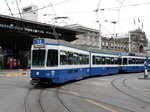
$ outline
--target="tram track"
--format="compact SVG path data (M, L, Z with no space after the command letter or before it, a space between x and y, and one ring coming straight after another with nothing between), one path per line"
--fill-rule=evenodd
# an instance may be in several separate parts
M27 112L27 107L26 103L27 97L32 88L28 89L27 93L24 99L24 112Z
M63 107L69 112L73 112L69 106L71 104L67 105L66 101L65 103L62 96L61 95L61 94L70 95L80 98L82 98L84 100L89 100L102 104L107 105L109 107L113 107L118 110L119 108L119 110L123 110L129 112L137 112L135 111L134 110L119 106L116 104L112 104L104 101L98 100L95 98L91 98L84 96L77 96L69 93L69 89L67 89L68 92L67 93L63 91L59 91L63 88L60 88L63 86L56 86L58 87L54 87L56 88L55 91L53 91L49 88L39 88L41 89L38 93L38 97L37 95L38 99L37 101L38 103L38 107L39 107L41 111L39 112L45 112L42 104L42 94L44 90L48 91L55 92L57 98ZM150 103L134 96L129 94L129 93L124 91L115 84L116 81L118 80L118 81L122 78L124 77L118 77L120 78L116 78L111 81L111 84L113 87L114 88L118 91L128 96L129 97L130 97L146 104L149 105ZM128 88L129 90L130 88L126 83L126 81L132 78L133 77L128 77L126 78L120 81L122 82L119 83L122 83L124 87ZM31 91L35 89L34 88L30 88L29 91L28 91L24 101L25 107L25 112L28 112L27 108L29 108L26 105L26 101L25 101Z
M150 102L145 101L132 95L127 92L126 92L121 89L116 85L115 84L116 81L124 77L119 78L121 77L117 78L111 81L111 84L113 88L114 88L121 93L126 95L127 96L136 100L144 103L148 105L150 105ZM128 88L127 87L125 83L125 81L129 79L129 77L127 78L126 78L121 82L125 88L130 89ZM135 77L135 76L134 75L134 77ZM130 77L130 78L131 78L132 77Z
M39 105L42 111L42 112L46 112L44 110L44 106L43 108L42 103L41 99L42 101L41 97L44 90L43 88L40 92L38 100Z
M82 96L77 96L83 99L90 100L94 101L95 102L107 105L113 107L124 110L130 112L136 112L131 110L115 105L102 101L90 98Z
M30 107L28 108L28 106L29 105L27 100L28 100L28 96L30 98L31 96L29 95L33 90L38 90L34 88L30 88L27 93L24 99L24 112L32 112L32 109L34 109L35 107L33 107L32 108ZM42 100L42 94L45 89L42 89L38 92L38 95L36 97L37 97L37 105L36 106L39 108L39 112L45 112L43 105L42 105L42 101L41 100ZM31 104L32 102L30 102ZM31 105L30 106L31 106Z
M150 98L150 96L145 94L145 93L142 92L137 90L138 89L133 88L128 85L127 84L126 82L130 79L134 77L130 77L123 80L123 85L131 90L136 93L148 98Z
M86 101L87 100L93 101L98 103L107 105L108 106L117 108L128 112L135 112L135 111L125 108L112 104L102 101L95 99L97 98L93 99L95 98L91 98L84 96L80 96L82 95L78 96L74 95L69 93L68 91L68 93L64 92L61 92L61 94L69 95L80 98ZM61 103L68 111L69 112L73 112L64 102L60 96L60 91L59 93L60 87L58 87L56 91L57 97ZM47 91L52 91L48 89L47 89ZM53 90L52 92L54 92Z
M73 112L64 102L60 96L60 92L59 91L60 87L57 87L56 94L57 97L60 102L68 111L69 112Z

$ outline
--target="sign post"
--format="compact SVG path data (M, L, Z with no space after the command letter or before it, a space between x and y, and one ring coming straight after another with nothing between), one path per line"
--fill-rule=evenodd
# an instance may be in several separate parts
M144 63L144 78L148 78L148 63L149 65L148 60L148 56L146 56L146 61Z

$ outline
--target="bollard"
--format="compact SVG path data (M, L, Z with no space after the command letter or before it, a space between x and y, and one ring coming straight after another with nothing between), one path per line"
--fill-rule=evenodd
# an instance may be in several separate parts
M144 78L148 78L148 73L147 69L145 69L144 74Z

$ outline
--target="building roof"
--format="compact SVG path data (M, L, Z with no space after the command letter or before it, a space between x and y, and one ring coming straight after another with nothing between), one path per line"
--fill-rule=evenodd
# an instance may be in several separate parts
M114 38L117 39L125 39L129 38L129 35L127 34L123 35L120 35Z
M98 30L91 28L87 27L77 24L73 24L71 25L67 25L66 27L77 30L77 31L84 32L82 33L88 32L99 33L99 30Z
M26 34L24 35L35 38L36 37L52 38L56 38L56 35L55 34L57 33L58 38L68 41L72 41L76 39L76 34L80 33L82 33L74 29L72 29L68 27L64 27L56 26L52 25L39 22L32 21L18 18L14 17L7 16L3 15L0 15L0 30L1 28L0 32L2 35L2 33L6 35L9 33L17 34L18 32L21 36L22 35Z

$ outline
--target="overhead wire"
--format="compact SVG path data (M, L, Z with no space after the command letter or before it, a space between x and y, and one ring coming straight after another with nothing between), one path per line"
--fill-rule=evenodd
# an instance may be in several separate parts
M120 13L123 3L126 1L124 0L120 3L120 7L118 13L118 22L119 24L120 14Z
M124 32L124 28L121 26L120 21L120 15L122 6L125 1L125 0L121 1L120 2L120 7L118 11L118 18L117 22L122 31Z
M121 8L132 7L143 5L145 5L150 4L150 2L146 2L144 3L134 4L122 6L121 7ZM107 11L118 10L120 7L121 6L117 7L113 7L105 8L100 8L99 10ZM32 12L41 10L45 9L49 7L51 7L50 3L49 5L44 6L37 9L33 10L29 12L26 13L32 13ZM90 11L84 11L80 12L82 11L78 12L68 12L64 14L68 14L71 13L69 14L80 13L86 13L90 12L88 13L92 12L92 10ZM54 4L51 5L58 5L58 3ZM13 15L18 15L18 13L17 13ZM71 0L67 0L65 1L69 1Z
M139 6L142 5L146 5L150 4L150 2L143 2L145 3L134 4L122 6L122 8L131 7ZM109 10L119 9L121 7L109 7L107 8L103 8L99 10L108 11L106 10L110 11Z
M57 18L57 15L54 9L53 4L49 1L51 0L48 0L49 3L53 11L53 12L56 16Z
M22 18L21 12L17 1L17 0L16 1L17 6L19 13L21 20Z
M100 26L106 31L112 35L112 32L110 31L102 25Z
M119 3L120 3L122 2L118 0L114 0L117 1Z
M8 0L5 0L5 2L10 12L12 17L14 17L14 14L13 14L11 9L7 1Z
M59 5L65 3L69 1L72 1L70 0L64 0L64 1L53 4L54 5Z
M31 0L26 0L29 2L31 3L29 4L33 4L33 2Z

